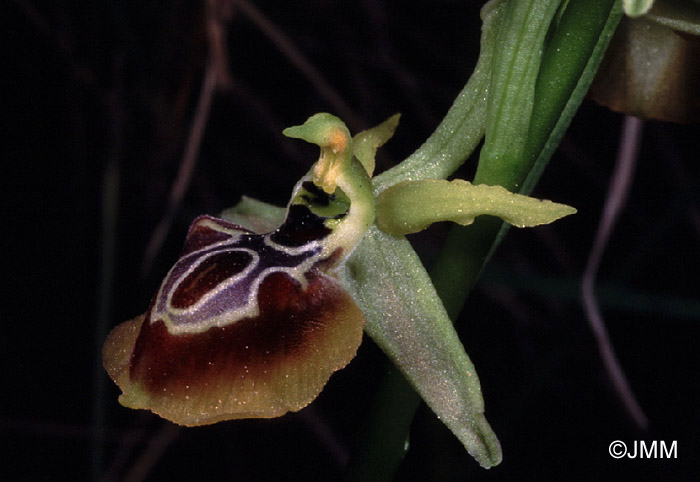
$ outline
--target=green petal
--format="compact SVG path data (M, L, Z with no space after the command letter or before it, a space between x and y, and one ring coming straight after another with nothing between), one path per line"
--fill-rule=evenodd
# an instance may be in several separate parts
M564 205L509 192L502 186L474 185L466 181L457 179L450 182L445 180L429 180L402 182L382 192L377 201L377 224L385 232L396 235L418 232L439 221L452 221L462 225L471 224L477 215L489 215L496 216L517 227L529 227L550 223L560 218L577 212L574 208Z
M352 148L354 156L361 162L370 177L372 176L375 168L375 157L377 149L387 142L393 135L396 128L399 122L400 114L395 114L382 123L374 127L356 134L353 138Z

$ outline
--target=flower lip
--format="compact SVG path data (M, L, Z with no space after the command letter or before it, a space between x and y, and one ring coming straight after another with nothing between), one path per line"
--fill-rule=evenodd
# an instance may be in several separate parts
M374 204L368 172L352 155L350 134L339 119L326 114L314 116L303 126L286 131L321 145L321 157L307 175L296 185L282 225L268 234L259 234L232 223L209 216L199 216L191 226L180 257L161 284L146 314L117 326L108 337L103 350L103 364L123 392L119 401L127 407L147 409L181 425L201 425L227 419L277 416L303 408L316 397L333 372L343 367L353 358L361 342L365 316L334 274L355 248L374 218ZM314 175L320 168L325 173L320 184Z
M364 319L358 307L336 280L315 270L308 275L306 288L283 273L271 273L261 284L259 298L261 309L259 316L244 318L231 325L211 328L203 333L172 335L162 321L150 323L149 314L118 326L110 335L105 345L104 357L106 369L123 391L120 402L127 407L149 409L165 418L182 425L202 425L228 419L256 417L274 417L303 408L315 398L333 372L345 366L354 356L361 341Z

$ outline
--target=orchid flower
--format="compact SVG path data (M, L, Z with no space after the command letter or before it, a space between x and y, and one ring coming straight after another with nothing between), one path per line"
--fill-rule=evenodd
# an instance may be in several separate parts
M395 295L379 274L353 273L363 263L352 263L343 270L377 217L380 228L394 236L418 231L439 220L467 223L479 214L495 214L520 227L546 223L574 212L572 208L511 193L498 186L473 186L465 181L418 181L400 183L381 192L376 209L371 180L375 150L392 135L398 116L352 139L344 123L334 116L324 113L311 116L303 125L286 129L283 133L321 146L320 158L296 185L280 226L266 233L255 232L241 214L255 201L248 201L224 214L229 220L203 215L193 221L179 258L165 277L145 314L117 326L106 340L103 359L108 373L122 390L119 402L130 408L147 409L180 425L195 426L231 419L276 417L305 407L317 396L333 372L348 364L360 346L366 313L376 313L377 304L360 293L367 288L391 303ZM376 334L374 315L369 331L439 414L449 417L489 453L498 453L498 444L483 416L483 404L476 373L418 262L406 267L399 254L377 251L365 256L367 260L380 255L390 270L404 270L413 303L425 305L427 324L419 330L400 317L402 306L385 311L383 326L392 327L391 334ZM270 207L261 210L258 222L274 224L279 213Z
M320 146L320 157L294 188L286 209L248 198L216 217L200 215L191 226L179 259L163 280L146 313L113 329L103 348L104 367L123 392L118 401L127 407L150 410L173 422L190 426L251 417L268 418L299 410L314 400L331 375L353 359L364 332L377 343L428 405L483 467L496 466L502 459L500 443L483 415L485 409L478 376L422 263L404 235L425 229L432 223L446 221L467 225L480 215L496 216L519 228L547 223L575 212L574 208L527 197L583 96L620 15L610 1L601 6L582 1L569 2L560 9L559 2L491 0L483 7L482 48L476 70L437 130L417 152L393 168L374 177L374 157L377 149L393 135L399 116L352 137L342 121L329 114L315 114L302 125L284 130L285 134ZM486 138L474 182L447 179L478 145L485 132ZM579 56L561 58L570 39L594 46ZM583 10L596 21L583 27L581 36L568 36ZM478 228L494 240L501 226L489 224ZM548 81L563 74L572 79L584 79L581 84ZM554 19L559 23L553 34L550 28Z

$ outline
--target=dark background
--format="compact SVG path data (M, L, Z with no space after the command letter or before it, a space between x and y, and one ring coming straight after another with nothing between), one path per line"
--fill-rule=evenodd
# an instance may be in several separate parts
M229 77L214 94L197 160L183 201L173 212L171 227L150 263L145 249L167 212L168 195L182 161L210 51L204 2L170 1L81 2L14 0L5 4L4 50L9 59L4 68L3 228L5 290L1 319L2 394L0 398L1 480L9 480L103 480L234 481L339 480L382 373L383 355L367 338L351 366L335 375L317 401L303 411L279 419L230 422L193 429L178 429L150 414L127 410L116 403L118 391L99 366L99 351L105 330L144 311L161 278L176 258L189 223L199 213L215 213L238 202L241 193L283 206L293 185L315 159L316 149L281 136L281 130L323 110L343 116L354 131L377 124L395 112L404 114L396 136L381 152L377 170L384 170L413 152L431 133L470 74L478 55L480 2L440 1L417 5L399 1L359 1L255 2L265 19L234 9L224 24L219 60L227 60ZM535 230L512 230L469 300L457 325L482 381L488 418L503 444L504 463L488 471L481 469L424 406L412 426L411 447L397 475L397 481L536 480L694 480L700 473L700 422L698 270L700 266L700 128L647 121L630 200L610 241L599 276L603 314L622 365L651 423L647 432L637 430L612 390L578 297L578 287L598 223L619 141L622 116L585 101L534 194L576 206L578 215ZM613 440L677 441L677 460L613 460L607 451ZM269 27L288 38L282 44L301 53L338 93L335 101L297 68L263 30ZM438 227L412 239L429 265L446 230ZM474 159L459 174L468 179L473 173Z

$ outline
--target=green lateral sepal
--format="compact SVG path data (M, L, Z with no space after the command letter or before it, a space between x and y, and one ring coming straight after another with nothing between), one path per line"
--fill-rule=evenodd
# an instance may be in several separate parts
M484 402L477 374L420 260L408 241L402 237L389 236L373 226L369 230L353 255L339 272L340 281L363 311L366 319L365 331L393 362L436 415L453 433L480 465L486 468L498 465L502 458L500 443L484 416Z
M467 181L458 179L453 181L439 180L405 181L391 187L382 192L377 199L377 224L385 232L395 235L401 235L418 232L439 221L450 221L463 225L471 224L476 216L483 215L495 216L517 227L529 227L550 223L558 219L576 212L572 207L545 200L541 200L510 192L501 186L474 185Z

